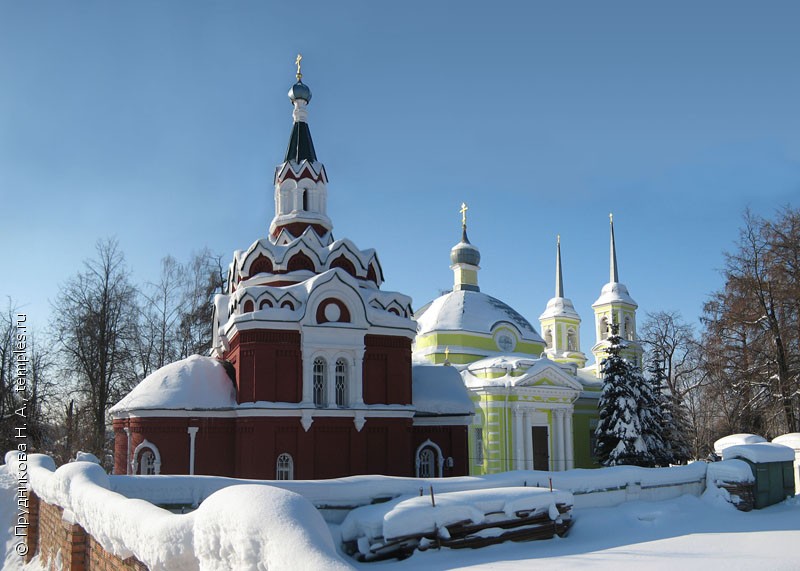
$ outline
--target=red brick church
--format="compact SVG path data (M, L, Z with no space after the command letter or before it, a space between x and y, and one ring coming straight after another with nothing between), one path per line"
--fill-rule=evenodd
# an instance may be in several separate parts
M349 239L335 239L327 212L328 176L316 153L306 117L312 91L303 82L298 64L297 80L288 93L293 106L293 126L284 161L276 168L274 183L275 214L266 237L235 253L228 272L227 294L215 296L212 356L194 356L165 367L146 378L112 409L115 438L115 474L208 474L260 479L317 479L362 474L432 477L467 475L467 427L474 409L459 375L452 367L412 366L411 344L416 332L409 296L379 289L385 278L375 250L361 250Z

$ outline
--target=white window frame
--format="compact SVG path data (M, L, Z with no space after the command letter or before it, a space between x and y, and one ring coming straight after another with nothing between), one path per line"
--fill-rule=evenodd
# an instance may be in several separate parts
M343 358L338 358L335 363L335 401L337 406L342 407L348 406L348 369L346 360Z
M293 480L294 478L294 470L293 459L291 455L285 452L278 455L276 462L276 475L275 479L280 481Z
M325 407L327 403L327 383L326 379L327 367L327 363L325 359L321 357L316 357L313 362L312 369L312 391L313 403L317 408Z

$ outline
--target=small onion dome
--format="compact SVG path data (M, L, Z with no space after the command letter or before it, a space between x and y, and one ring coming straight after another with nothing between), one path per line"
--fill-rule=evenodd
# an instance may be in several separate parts
M310 102L311 96L312 96L310 88L299 80L289 89L288 95L293 104L295 100L302 100L306 101L306 103Z
M469 264L475 266L479 266L480 260L480 253L478 249L470 243L467 237L466 230L465 228L462 233L462 240L451 249L450 259L452 264Z

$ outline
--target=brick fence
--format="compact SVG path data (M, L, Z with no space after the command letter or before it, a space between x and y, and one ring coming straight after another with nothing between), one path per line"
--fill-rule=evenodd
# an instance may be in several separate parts
M29 525L27 538L28 552L26 562L30 561L36 554L40 555L42 566L51 571L59 569L66 571L147 571L147 567L133 556L123 560L103 549L101 545L77 523L70 523L64 520L64 509L44 502L35 493L30 492Z

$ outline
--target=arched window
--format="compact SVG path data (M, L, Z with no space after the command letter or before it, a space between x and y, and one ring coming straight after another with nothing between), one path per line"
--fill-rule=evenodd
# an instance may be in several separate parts
M340 268L344 270L349 274L354 277L356 277L356 269L353 263L343 255L338 256L330 265L331 268Z
M271 260L262 254L261 253L251 265L249 271L249 275L250 277L254 276L259 273L271 273L273 270L273 265Z
M600 321L600 337L602 341L608 338L609 331L608 330L608 321L606 317L602 317Z
M155 466L155 455L152 450L146 449L141 452L139 459L139 474L144 475L156 475Z
M549 348L553 348L553 334L552 329L548 328L545 332L545 338L546 346Z
M436 443L428 439L417 448L416 455L416 476L419 478L427 478L442 477L443 474L444 460L441 449Z
M435 477L435 452L430 448L427 447L420 451L419 458L419 472L418 477L423 478L430 478Z
M633 341L635 337L630 317L626 317L624 322L625 332L625 337L629 340Z
M276 463L276 480L293 480L293 459L291 455L287 453L283 453L278 456Z
M243 306L243 313L247 313L255 311L254 310L254 304L252 300L246 300Z
M342 407L347 406L347 394L348 390L347 375L347 365L344 359L337 359L335 367L335 397L336 405Z
M307 190L303 190L301 191L302 195L302 208L305 212L309 210L309 201L308 192Z
M282 302L280 306L282 308L287 308L291 310L295 310L294 306L291 301L287 300L286 300Z
M291 272L295 271L304 270L314 271L314 263L304 252L299 252L291 257L287 265L287 271Z
M314 359L313 368L313 401L315 406L322 407L326 405L326 365L325 360L321 358Z
M133 474L150 475L155 475L160 474L161 462L160 454L157 447L146 439L136 446L131 459L131 470Z
M567 335L567 351L577 351L577 337L576 333L574 329L569 329Z
M269 299L265 299L260 302L259 309L270 308L274 307L272 303Z

